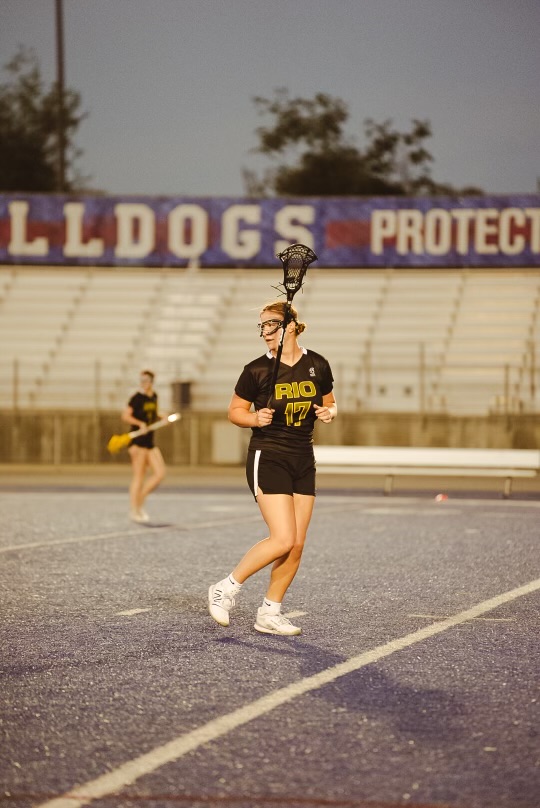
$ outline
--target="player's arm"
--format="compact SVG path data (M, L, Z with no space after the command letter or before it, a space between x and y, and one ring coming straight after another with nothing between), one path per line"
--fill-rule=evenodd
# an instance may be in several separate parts
M322 406L315 404L313 405L315 410L316 415L319 420L325 423L329 423L337 416L337 404L333 392L331 392L323 396L322 401Z
M121 414L121 420L125 423L142 429L147 426L146 422L141 421L134 416L132 407L128 405L124 409Z
M234 393L231 399L228 410L228 417L230 422L240 427L262 427L271 423L274 410L268 408L264 408L256 412L251 411L252 402L243 399Z

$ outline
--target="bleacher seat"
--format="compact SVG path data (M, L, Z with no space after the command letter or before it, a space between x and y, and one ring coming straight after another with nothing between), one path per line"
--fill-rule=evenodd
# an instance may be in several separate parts
M112 269L80 267L0 267L0 369L8 383L0 391L0 407L26 407L95 407L121 409L137 385L140 369L153 368L163 409L172 409L172 383L190 382L193 407L224 412L242 366L266 349L256 330L260 306L280 297L275 288L281 281L281 269L223 270ZM520 381L540 354L538 331L540 320L540 278L534 270L406 269L361 270L312 268L293 303L308 326L298 341L328 358L333 369L339 406L347 410L416 411L425 407L457 414L485 414L521 397Z

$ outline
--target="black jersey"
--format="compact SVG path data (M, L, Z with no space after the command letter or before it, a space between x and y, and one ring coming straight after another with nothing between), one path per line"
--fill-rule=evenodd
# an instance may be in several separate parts
M136 392L129 401L128 405L132 408L133 416L138 420L150 425L158 420L157 394L154 392L151 397L141 392ZM154 433L151 432L133 439L133 444L147 448L152 448L154 445ZM132 425L130 431L135 431L140 427Z
M249 448L254 449L270 448L297 454L312 452L314 424L316 416L313 404L322 405L322 397L333 390L333 377L328 361L321 355L303 348L301 357L296 364L291 367L281 362L272 396L271 407L275 410L271 424L263 428L257 427L253 428ZM275 359L269 352L246 365L235 387L235 392L240 398L253 403L256 411L267 406Z

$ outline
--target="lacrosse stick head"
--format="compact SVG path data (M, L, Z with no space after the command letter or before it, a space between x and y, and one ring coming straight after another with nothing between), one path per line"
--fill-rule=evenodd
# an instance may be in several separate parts
M122 449L127 447L130 445L132 438L129 433L124 433L120 435L113 435L110 439L107 445L107 449L111 454L115 454L119 453Z
M282 284L285 290L288 302L292 301L295 294L302 287L303 279L309 266L317 257L313 251L308 247L302 244L295 244L288 247L276 256L282 261L284 277Z

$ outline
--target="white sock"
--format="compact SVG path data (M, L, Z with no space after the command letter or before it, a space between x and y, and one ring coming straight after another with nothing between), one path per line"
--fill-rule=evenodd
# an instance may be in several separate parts
M280 614L281 608L281 602L276 602L272 601L265 597L262 604L261 611L266 614L273 615Z
M240 591L242 584L237 581L231 573L227 578L223 580L223 586L226 591L236 593Z

